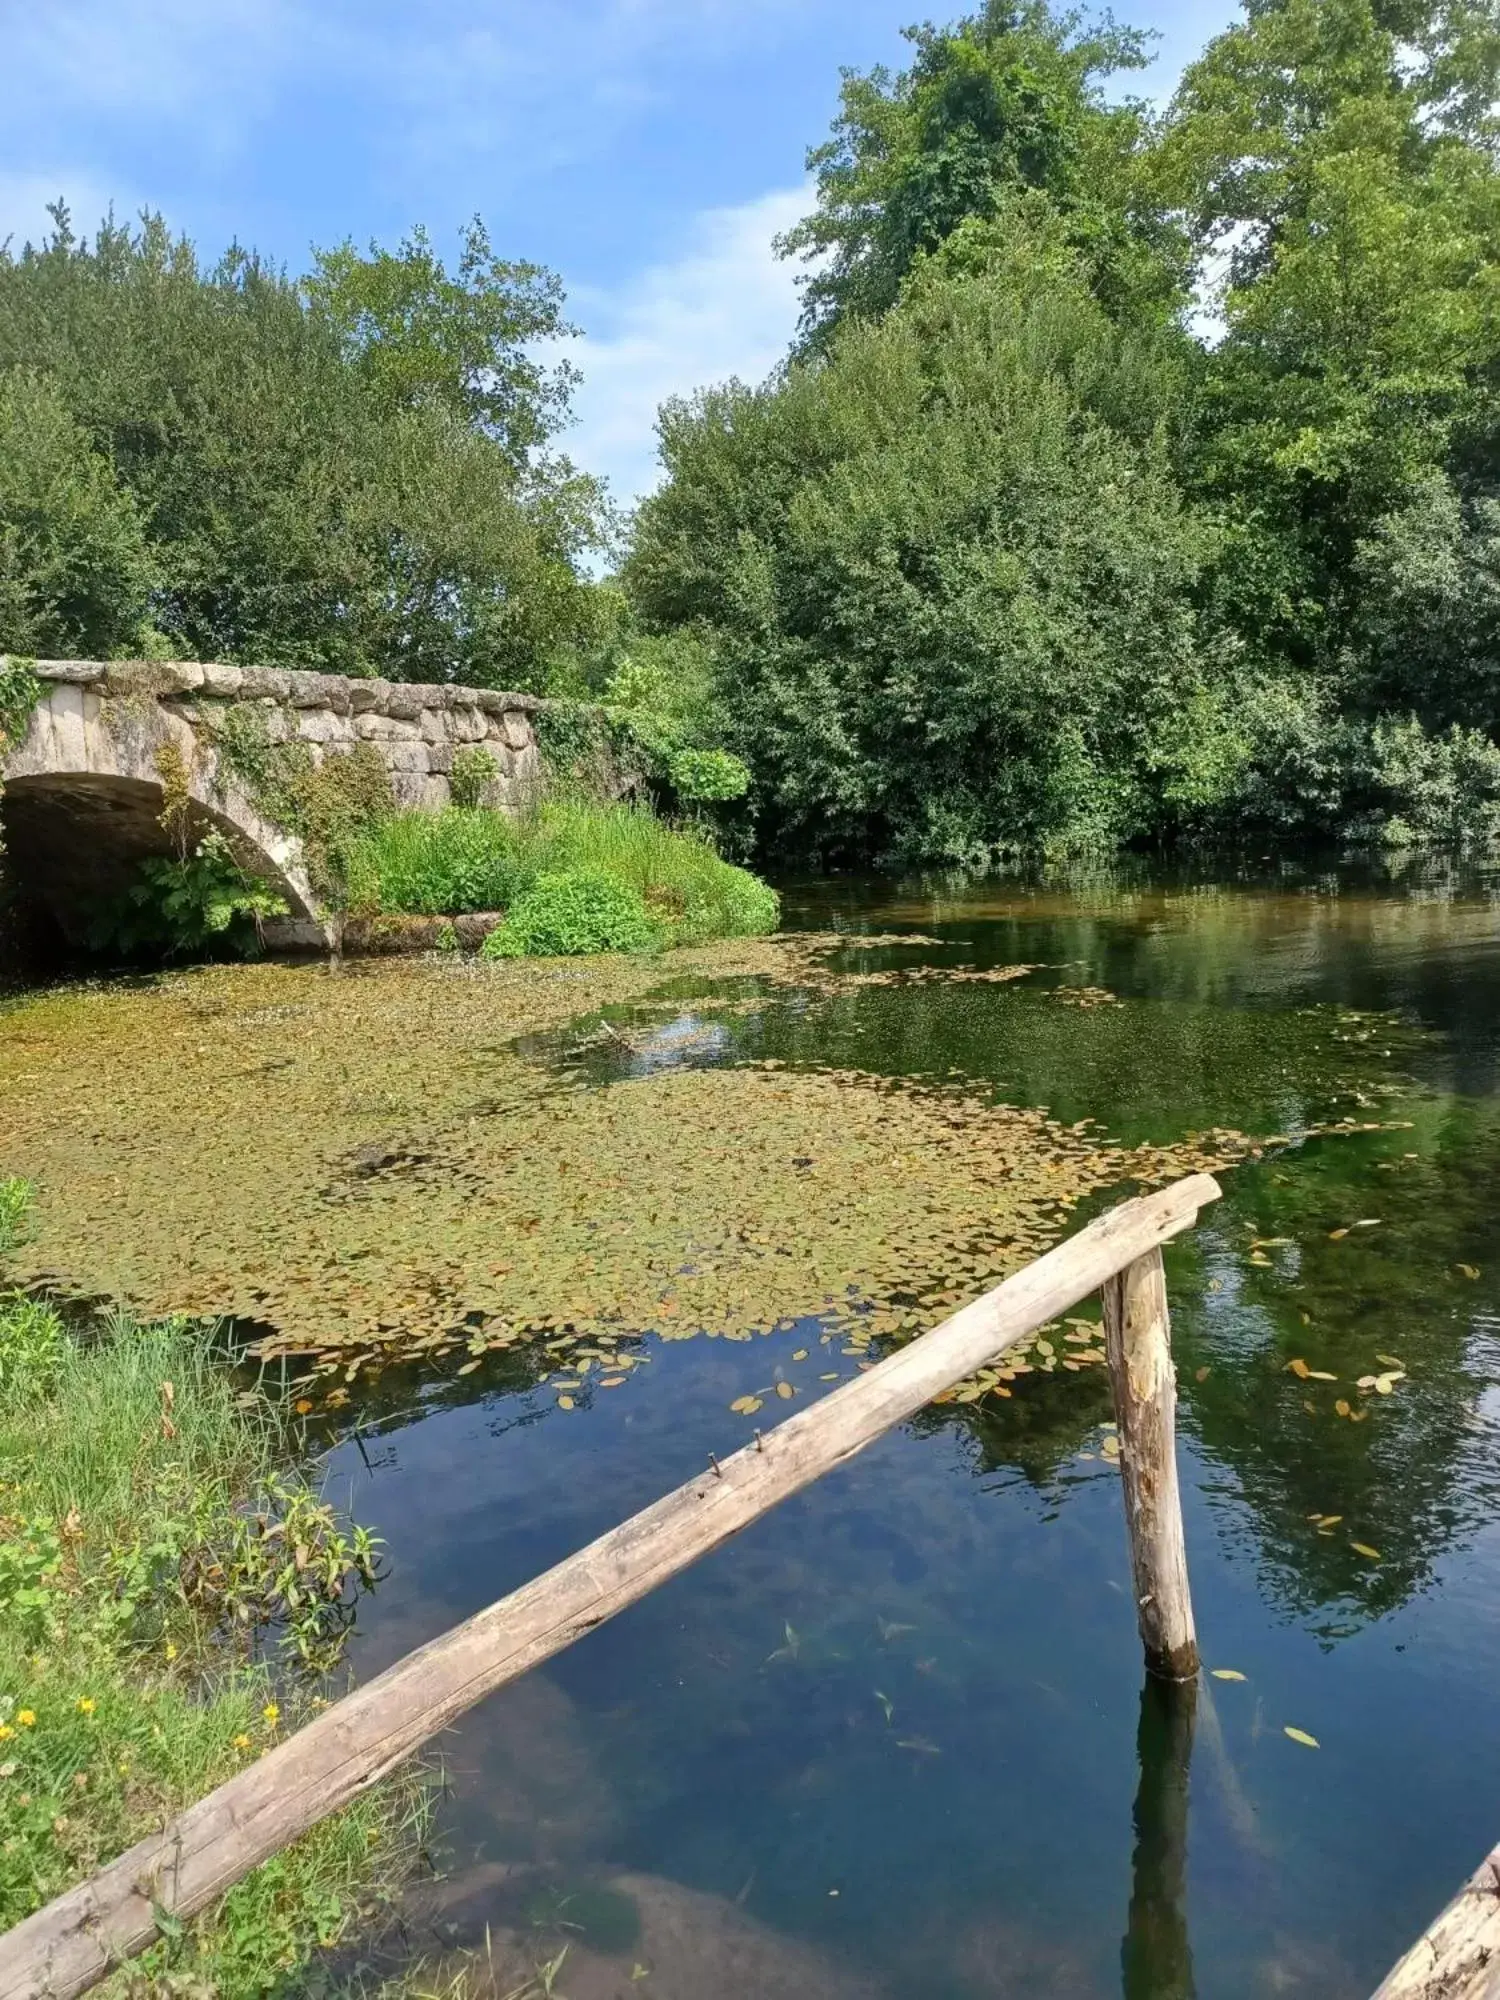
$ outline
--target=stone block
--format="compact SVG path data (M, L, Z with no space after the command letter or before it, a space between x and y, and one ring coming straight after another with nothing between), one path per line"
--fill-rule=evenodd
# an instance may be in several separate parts
M419 742L387 743L381 747L382 758L393 773L415 773L425 775L430 771L430 750L427 744Z
M421 732L418 723L371 712L353 717L353 728L357 739L381 743L410 742L420 740Z
M88 661L39 661L35 663L34 670L37 678L45 682L91 686L104 681L106 667L104 663Z
M432 774L447 777L451 775L453 763L453 747L447 743L434 743L429 746L428 756L429 770Z
M440 690L421 684L392 683L389 688L384 704L384 712L389 716L414 721L418 719L425 708L443 706Z
M478 706L469 701L455 704L449 715L449 732L452 740L463 743L479 743L485 740L488 730L488 719Z
M423 740L433 744L448 743L450 736L450 718L447 711L441 709L423 708L418 719L418 724Z
M242 693L246 698L267 698L280 703L290 699L291 674L286 670L257 666L243 668Z
M348 689L351 712L357 715L374 712L383 712L385 700L390 688L389 682L378 678L363 680L349 680Z
M295 672L290 675L291 687L289 698L293 706L302 709L320 709L336 713L348 714L350 705L348 683L345 677L339 675L305 672Z
M242 691L244 680L243 670L236 666L221 664L205 664L203 668L203 689L206 695L221 698L232 698Z
M392 794L399 809L440 810L450 802L451 794L446 777L405 771L395 771L392 775Z
M511 748L519 752L535 744L535 735L533 726L528 715L513 708L503 716L504 738Z
M351 717L338 714L331 709L309 709L296 711L296 724L298 732L303 739L315 744L352 743L354 739L354 727Z

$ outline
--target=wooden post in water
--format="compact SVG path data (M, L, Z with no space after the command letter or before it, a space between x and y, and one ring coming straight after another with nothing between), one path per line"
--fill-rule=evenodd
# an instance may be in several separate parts
M1163 1263L1160 1249L1154 1246L1105 1283L1102 1295L1108 1360L1118 1426L1124 1498L1139 1628L1149 1671L1169 1680L1190 1680L1200 1669L1188 1579L1175 1450L1175 1381Z

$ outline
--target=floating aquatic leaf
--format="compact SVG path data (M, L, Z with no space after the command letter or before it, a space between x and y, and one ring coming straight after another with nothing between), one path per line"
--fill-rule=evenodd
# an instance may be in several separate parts
M887 1725L891 1723L894 1705L890 1698L877 1688L874 1693L876 1699L882 1707Z
M1337 1415L1344 1418L1349 1417L1352 1412L1352 1407L1346 1398L1340 1398L1335 1401L1334 1409Z
M1315 1749L1320 1747L1318 1740L1309 1733L1293 1726L1285 1725L1283 1733L1294 1742Z
M1350 1546L1355 1552L1373 1561L1381 1561L1380 1552L1364 1543L1356 1541L1351 1541Z
M1307 1369L1306 1379L1329 1382L1338 1380L1336 1375L1327 1371Z
M1200 1383L1208 1379L1211 1371L1209 1365L1202 1365L1195 1369L1194 1374L1194 1380Z
M744 1395L731 1402L730 1409L737 1414L748 1415L754 1413L763 1407L762 1398L754 1395Z
M1387 1354L1377 1353L1375 1358L1384 1368L1400 1369L1404 1366L1400 1358Z
M1340 1240L1346 1237L1350 1232L1348 1227L1340 1227L1329 1232L1329 1240L1336 1241Z
M791 1399L795 1393L793 1386L784 1380L776 1384L776 1395L783 1400Z
M1226 1682L1242 1682L1246 1680L1246 1675L1238 1670L1224 1668L1211 1670L1212 1677Z
M808 1350L805 1348L795 1350L791 1358L795 1362L800 1362L805 1361L808 1357Z
M1307 1379L1311 1372L1309 1365L1304 1359L1299 1357L1289 1360L1285 1365L1285 1369L1303 1380Z
M473 1372L481 1365L479 1359L474 1359L460 1366L455 1373L459 1376L465 1376Z
M576 1402L572 1396L565 1394L557 1396L557 1407L564 1410L573 1410Z
M1479 1267L1469 1263L1461 1262L1454 1267L1468 1280L1477 1280L1481 1274Z

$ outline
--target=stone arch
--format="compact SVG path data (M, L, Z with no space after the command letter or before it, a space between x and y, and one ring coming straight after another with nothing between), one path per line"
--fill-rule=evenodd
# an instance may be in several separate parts
M49 687L31 717L26 736L5 759L0 811L11 881L21 900L40 910L70 945L83 942L93 907L126 888L142 858L173 851L173 838L160 821L166 798L162 775L174 766L188 779L187 838L217 827L243 866L266 879L287 904L291 916L271 927L268 941L279 947L320 947L328 941L323 913L306 873L299 841L267 821L240 789L221 775L215 750L203 744L187 721L153 702L108 698L83 687L61 684Z

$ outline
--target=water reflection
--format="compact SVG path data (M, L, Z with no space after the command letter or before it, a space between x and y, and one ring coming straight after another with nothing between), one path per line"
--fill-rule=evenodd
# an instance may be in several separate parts
M1128 1925L1121 1954L1123 2000L1197 2000L1187 1916L1189 1782L1198 1700L1197 1683L1170 1683L1147 1674L1142 1687L1136 1740L1139 1776L1133 1811L1134 1843Z

